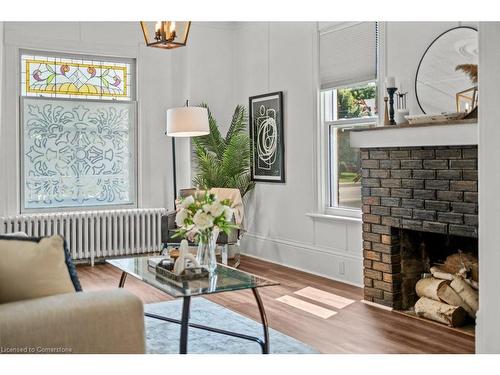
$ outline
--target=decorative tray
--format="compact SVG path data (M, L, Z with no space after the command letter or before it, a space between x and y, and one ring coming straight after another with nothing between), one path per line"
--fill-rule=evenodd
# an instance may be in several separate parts
M180 282L205 278L208 278L209 274L208 270L204 267L200 267L186 268L180 275L176 275L173 271L172 263L167 263L164 267L163 263L158 263L155 268L156 273L160 276L174 281Z

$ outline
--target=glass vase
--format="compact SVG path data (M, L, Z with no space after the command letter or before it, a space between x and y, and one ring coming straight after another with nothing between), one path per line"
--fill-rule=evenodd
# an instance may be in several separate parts
M198 245L197 256L196 258L200 265L202 267L206 268L210 274L214 272L217 266L215 251L216 251L216 242L218 235L218 231L211 231L211 232L200 236Z

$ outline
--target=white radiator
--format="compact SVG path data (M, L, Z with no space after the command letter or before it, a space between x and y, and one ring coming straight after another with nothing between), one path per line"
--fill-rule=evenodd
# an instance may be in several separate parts
M161 216L167 211L162 208L153 208L151 209L135 209L77 212L69 212L34 214L25 214L7 217L0 217L0 234L22 231L31 236L47 236L55 234L62 235L66 240L70 251L74 260L90 260L94 265L94 259L107 257L139 254L162 250L161 233Z

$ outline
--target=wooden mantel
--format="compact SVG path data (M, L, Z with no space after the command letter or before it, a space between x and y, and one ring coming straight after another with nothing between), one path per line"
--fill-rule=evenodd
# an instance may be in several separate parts
M399 126L380 126L350 131L350 141L351 147L362 148L393 147L445 146L449 146L478 145L478 127L477 120L471 121L466 120L454 123L436 124L401 125Z

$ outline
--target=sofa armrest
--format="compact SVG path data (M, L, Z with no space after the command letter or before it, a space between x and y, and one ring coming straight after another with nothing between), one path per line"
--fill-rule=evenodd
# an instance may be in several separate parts
M34 353L145 353L144 311L142 301L137 297L123 289L113 289L115 290L72 293L8 303L0 305L0 348L14 352L30 350Z

